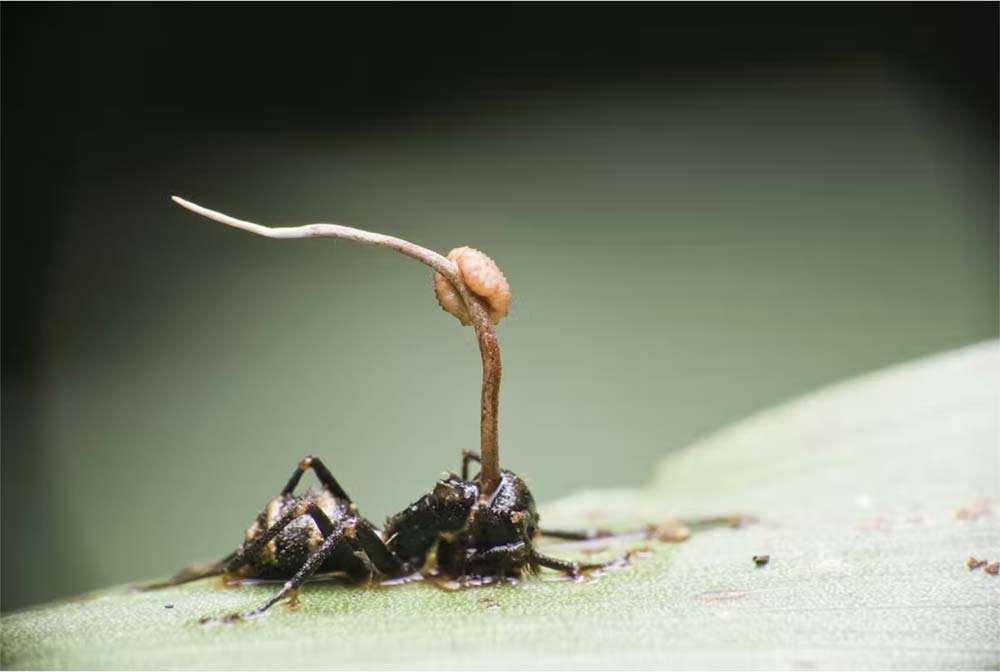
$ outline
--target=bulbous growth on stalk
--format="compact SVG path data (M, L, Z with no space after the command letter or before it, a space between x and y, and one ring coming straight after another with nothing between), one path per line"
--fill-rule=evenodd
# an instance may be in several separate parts
M511 292L507 279L492 258L477 249L463 246L450 251L446 257L457 264L459 274L466 285L474 294L485 302L490 321L495 325L508 314L511 301ZM462 298L451 282L437 271L434 276L434 288L440 307L453 315L465 326L472 325L472 318Z

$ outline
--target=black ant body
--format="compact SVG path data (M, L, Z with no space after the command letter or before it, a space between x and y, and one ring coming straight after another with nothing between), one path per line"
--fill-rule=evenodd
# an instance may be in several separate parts
M478 454L463 452L461 475L444 473L432 491L390 518L381 530L369 523L320 459L309 455L300 462L280 494L268 503L246 532L246 540L236 551L207 567L185 568L169 581L150 587L162 587L220 574L242 578L287 579L281 589L262 606L240 617L256 616L285 598L317 572L339 574L355 580L366 580L374 576L388 579L409 576L428 569L428 558L433 556L436 569L443 577L462 580L516 577L547 567L571 575L607 567L613 563L582 564L549 557L536 551L533 541L541 534L567 539L585 539L612 535L607 532L541 532L533 496L520 476L502 469L500 483L490 496L483 498L478 480L469 478L469 463L480 459ZM321 485L297 496L294 491L306 469L315 473Z

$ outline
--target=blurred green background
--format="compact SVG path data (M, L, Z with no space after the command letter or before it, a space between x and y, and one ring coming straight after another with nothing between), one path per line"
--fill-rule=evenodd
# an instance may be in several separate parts
M641 484L658 458L735 419L828 383L903 360L998 336L995 9L849 10L830 15L728 9L722 25L711 8L674 14L588 9L569 19L555 9L407 10L396 7L226 11L185 7L14 8L3 6L3 217L4 293L2 605L5 609L109 584L168 574L186 562L225 554L304 453L320 454L369 517L378 520L424 494L442 469L457 469L459 450L478 445L479 360L473 333L436 307L428 269L388 251L331 241L269 241L203 220L169 203L173 193L236 216L278 226L329 220L401 236L443 252L463 243L484 249L500 263L515 293L512 315L498 327L504 362L500 428L503 464L526 475L542 502L579 489Z

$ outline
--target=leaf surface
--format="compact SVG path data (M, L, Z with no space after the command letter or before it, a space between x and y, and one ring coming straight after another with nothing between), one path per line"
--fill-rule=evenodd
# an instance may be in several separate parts
M578 558L611 557L627 548L651 548L625 568L578 584L548 574L516 584L450 591L426 582L366 588L325 581L307 586L297 607L279 606L262 618L227 626L203 627L197 619L256 606L276 590L272 584L223 588L215 579L147 594L118 589L11 614L2 618L2 665L6 668L449 668L992 668L1000 667L1000 577L966 567L968 556L1000 561L1000 346L990 342L901 366L831 387L748 419L665 459L646 489L584 492L543 506L543 523L555 527L605 526L624 527L681 516L740 513L757 515L759 525L697 532L686 543L672 544L631 540L605 545L561 543L545 546L549 554ZM751 557L767 554L770 563L757 567Z

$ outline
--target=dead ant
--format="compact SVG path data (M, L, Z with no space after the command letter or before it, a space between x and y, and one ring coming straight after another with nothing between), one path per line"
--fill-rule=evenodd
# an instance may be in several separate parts
M542 566L573 576L619 563L577 563L546 556L535 549L534 540L543 535L574 541L615 536L604 529L581 532L541 530L534 499L523 479L509 470L499 468L496 424L500 375L499 351L493 324L506 315L511 295L505 278L491 259L471 248L456 248L446 257L399 239L331 224L273 229L229 217L175 197L177 203L212 219L273 238L332 236L389 247L422 261L438 271L434 285L442 307L456 315L462 323L475 325L483 361L481 453L463 452L461 474L444 473L431 492L388 519L381 530L369 522L320 459L308 455L298 464L284 488L264 509L247 530L244 543L228 556L207 566L189 566L167 581L147 587L157 588L221 574L241 578L287 579L281 589L258 609L227 617L231 619L258 615L291 594L317 572L336 573L358 581L372 577L401 578L433 568L442 577L463 580L491 580L538 572ZM293 493L305 471L312 469L322 486L299 495ZM739 524L731 516L694 523L700 527ZM480 463L480 473L469 479L470 462ZM639 533L654 537L657 528L648 526Z

